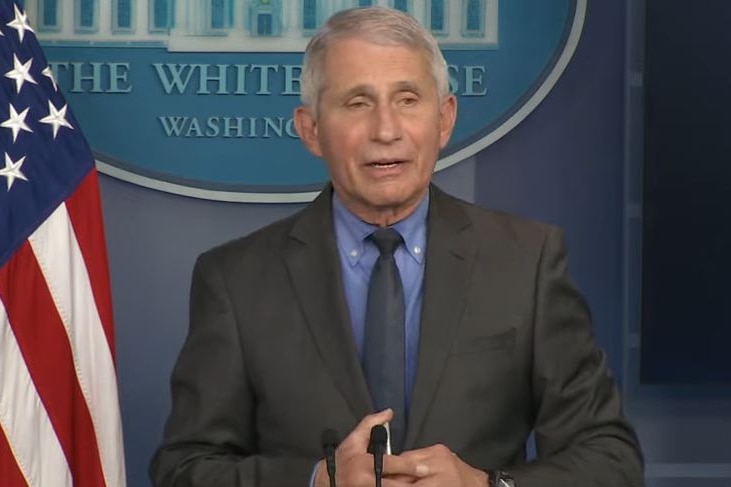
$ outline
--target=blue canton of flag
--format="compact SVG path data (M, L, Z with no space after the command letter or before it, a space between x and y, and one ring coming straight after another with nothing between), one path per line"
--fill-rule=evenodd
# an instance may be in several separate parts
M13 252L61 201L65 200L94 165L93 157L61 93L25 15L12 1L0 0L0 121L0 247L0 266L4 263Z

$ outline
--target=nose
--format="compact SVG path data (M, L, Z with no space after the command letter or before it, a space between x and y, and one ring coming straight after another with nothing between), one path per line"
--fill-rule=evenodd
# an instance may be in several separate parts
M396 108L391 105L386 103L380 105L373 113L373 136L374 140L384 143L390 143L400 139L402 135L402 131L401 122Z

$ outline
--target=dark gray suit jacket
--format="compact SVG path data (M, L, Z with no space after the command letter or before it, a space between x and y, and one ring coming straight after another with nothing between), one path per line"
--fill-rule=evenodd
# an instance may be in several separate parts
M486 210L461 202L432 187L429 210L425 283L416 380L409 417L406 450L443 443L471 465L483 469L503 467L511 471L518 487L633 486L642 485L642 461L635 434L623 417L617 388L606 367L604 354L596 348L587 304L567 277L565 249L560 233L553 227ZM352 336L335 242L329 186L318 199L299 214L200 255L192 277L190 331L172 375L173 410L166 426L164 441L151 464L151 474L158 487L306 486L315 461L321 457L320 435L327 426L345 436L372 408ZM539 458L530 464L525 462L525 442L534 428Z

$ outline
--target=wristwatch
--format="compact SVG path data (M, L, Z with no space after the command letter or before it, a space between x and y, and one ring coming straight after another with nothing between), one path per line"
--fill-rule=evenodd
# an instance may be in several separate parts
M513 478L508 472L501 470L487 470L489 487L517 487Z

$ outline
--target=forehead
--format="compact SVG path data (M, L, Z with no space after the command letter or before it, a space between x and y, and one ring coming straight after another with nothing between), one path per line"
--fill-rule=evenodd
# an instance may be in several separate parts
M321 73L325 88L343 84L352 84L392 82L396 83L406 81L416 83L434 83L429 56L425 50L406 45L382 44L362 39L345 37L332 42L324 53Z

